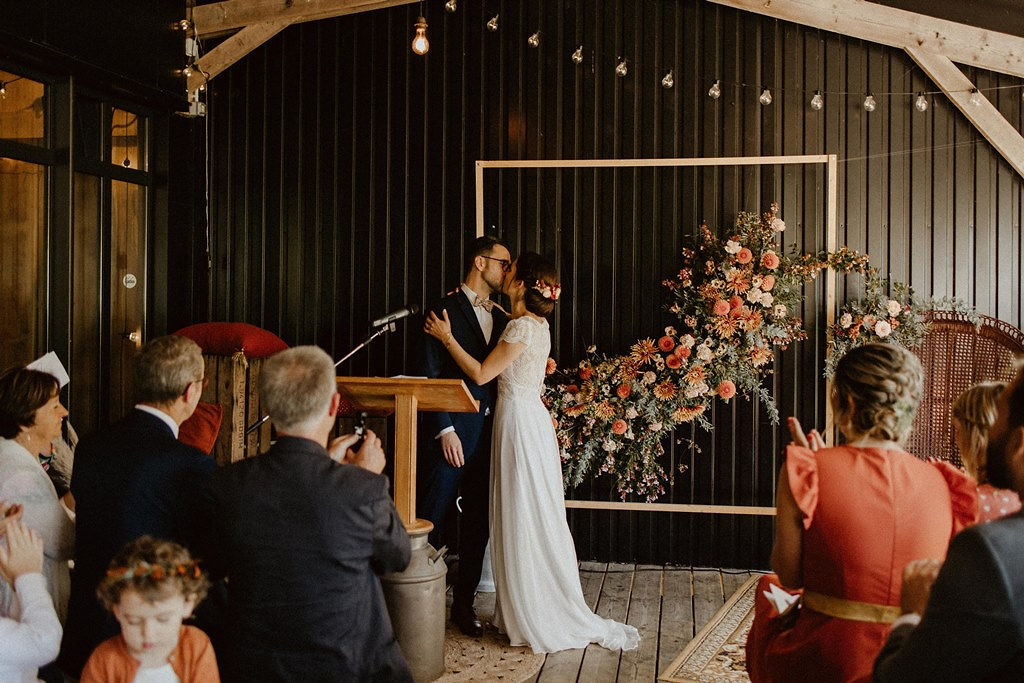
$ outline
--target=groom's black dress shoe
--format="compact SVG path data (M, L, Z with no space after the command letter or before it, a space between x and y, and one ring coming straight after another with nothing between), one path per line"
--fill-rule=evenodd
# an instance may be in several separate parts
M461 607L457 608L453 606L451 612L451 621L464 635L472 637L481 637L483 633L483 626L481 622L477 617L472 607Z

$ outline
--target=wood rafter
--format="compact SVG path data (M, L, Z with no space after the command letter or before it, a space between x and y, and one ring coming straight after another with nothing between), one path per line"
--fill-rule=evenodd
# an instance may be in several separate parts
M188 79L188 90L191 94L202 84L211 79L248 54L289 25L287 21L278 20L254 24L243 29L200 58Z
M1002 115L999 111L982 93L978 93L978 104L971 104L973 82L948 58L922 49L909 47L905 50L918 65L939 87L963 114L1022 177L1024 177L1024 138Z
M955 62L1024 78L1024 38L992 31L859 0L709 0L715 3L877 43L908 50L912 48L946 56Z
M417 0L225 0L215 3L196 6L193 12L193 20L200 37L215 36L258 23L284 21L288 24L324 19L411 3Z

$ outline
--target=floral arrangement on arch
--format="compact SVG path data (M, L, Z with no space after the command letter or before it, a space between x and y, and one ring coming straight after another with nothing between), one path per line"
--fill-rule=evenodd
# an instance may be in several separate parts
M555 420L566 485L577 486L589 472L610 473L623 500L631 493L651 501L660 496L671 477L658 461L664 452L662 443L679 424L692 423L711 429L705 414L714 399L730 400L739 392L759 397L773 422L778 422L778 410L761 380L772 373L774 350L806 337L799 312L803 286L827 267L845 273L868 273L867 257L845 248L831 253L785 255L776 243L785 226L775 204L765 214L739 213L734 230L722 240L705 225L683 250L681 268L675 277L662 281L672 299L667 309L679 319L659 339L645 338L633 344L628 355L599 356L593 346L577 366L560 372L550 360L544 399Z

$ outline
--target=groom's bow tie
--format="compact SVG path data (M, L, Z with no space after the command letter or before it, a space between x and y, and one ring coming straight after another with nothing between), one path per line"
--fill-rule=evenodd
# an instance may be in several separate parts
M473 307L483 307L486 311L491 312L494 306L494 301L488 298L484 298L477 295L473 303Z

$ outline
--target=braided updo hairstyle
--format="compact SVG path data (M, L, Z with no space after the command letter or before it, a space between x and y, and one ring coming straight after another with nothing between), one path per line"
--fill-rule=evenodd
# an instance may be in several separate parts
M895 344L869 343L851 350L838 362L833 379L837 423L849 440L866 437L903 443L911 431L913 420L923 390L923 372L920 362L914 354Z
M972 386L962 393L954 402L952 408L952 416L959 421L963 445L960 454L965 470L980 484L986 483L986 452L988 440L987 434L997 417L997 399L1007 385L1003 382L982 382Z
M542 282L549 286L555 286L559 284L557 270L554 263L546 257L534 252L524 252L516 260L516 268L515 279L523 281L525 286L525 304L528 311L536 315L547 317L553 310L555 303L554 298L546 298L537 288L537 283Z

